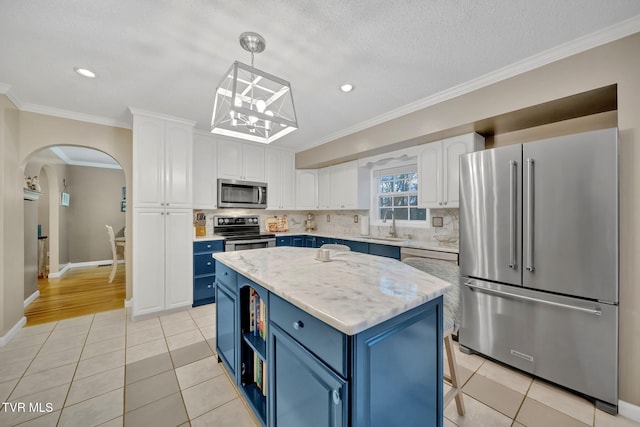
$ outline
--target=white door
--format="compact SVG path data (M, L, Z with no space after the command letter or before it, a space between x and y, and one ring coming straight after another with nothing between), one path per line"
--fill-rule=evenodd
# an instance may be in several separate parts
M164 202L164 164L165 160L164 137L164 120L143 116L134 116L133 129L133 188L133 207L161 207Z
M166 309L188 306L193 305L193 218L191 210L183 209L171 209L166 211L165 220L165 256L164 260L165 280Z
M217 143L215 138L208 137L200 135L194 135L193 177L193 207L199 209L215 209L217 206Z
M460 155L464 154L470 151L469 143L463 139L450 139L443 141L443 198L442 202L444 207L449 208L455 208L459 207L459 183Z
M418 166L419 192L418 203L420 207L427 208L437 208L442 207L441 185L442 174L441 170L442 166L442 142L435 142L424 145L418 155Z
M281 156L281 200L281 205L283 209L295 209L295 157L294 153L287 152L283 152Z
M358 161L353 161L344 164L342 170L342 208L349 209L358 209Z
M133 315L137 316L160 311L165 308L165 239L164 232L165 214L162 209L134 208L133 221L132 263L133 267ZM185 234L191 236L193 232Z
M267 209L272 209L274 210L282 208L282 199L283 195L282 193L281 178L282 174L281 169L281 154L279 151L271 150L266 150L265 162L266 164L266 183L268 184L267 197Z
M222 140L218 140L218 177L226 179L242 179L244 166L243 151L243 144L234 141Z
M331 167L326 167L318 170L318 203L320 209L331 209Z
M299 209L312 209L310 210L318 209L318 171L314 169L310 169L306 170L296 170L296 208Z
M183 124L167 121L165 127L165 177L166 181L165 190L165 206L179 208L191 208L192 202L192 169L193 131L190 125Z
M264 182L266 178L265 173L265 151L264 147L255 146L253 145L245 144L244 147L244 160L243 158L244 168L243 179L249 181Z
M344 209L345 191L345 185L346 173L344 164L340 164L335 166L330 167L331 171L330 178L331 185L330 196L330 207L333 209Z

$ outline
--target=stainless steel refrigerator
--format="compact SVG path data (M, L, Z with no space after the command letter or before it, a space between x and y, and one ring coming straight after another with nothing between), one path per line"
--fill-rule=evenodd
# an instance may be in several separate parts
M618 412L618 151L617 129L601 130L475 152L460 157L460 257L462 313L459 341L462 350L480 353L532 374L594 398L598 407L612 413Z

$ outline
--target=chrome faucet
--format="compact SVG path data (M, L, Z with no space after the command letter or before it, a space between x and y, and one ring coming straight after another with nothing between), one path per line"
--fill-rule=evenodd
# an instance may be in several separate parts
M395 224L395 216L393 210L387 210L385 213L383 220L383 223L386 223L387 217L390 212L391 214L392 224L389 231L389 236L392 237L397 237L396 229Z

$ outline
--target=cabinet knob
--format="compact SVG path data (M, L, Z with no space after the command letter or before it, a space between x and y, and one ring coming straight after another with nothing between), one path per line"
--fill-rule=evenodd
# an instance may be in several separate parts
M207 285L207 288L212 288L213 286L214 285L211 284Z
M211 266L212 264L212 262L207 262L207 266Z
M293 323L293 328L296 330L302 329L304 327L304 323L301 321L297 321Z
M338 405L340 402L340 394L339 390L333 390L333 391L332 395L334 404Z
M439 205L442 206L442 202L439 202Z
M227 276L228 274L228 272L224 272L224 275Z
M444 202L445 207L447 204L447 202Z

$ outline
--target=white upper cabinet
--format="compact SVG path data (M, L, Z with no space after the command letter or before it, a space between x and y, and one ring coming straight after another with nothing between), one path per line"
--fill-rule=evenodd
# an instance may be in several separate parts
M133 129L133 207L164 207L191 208L192 198L192 169L193 125L189 123L159 118L134 112Z
M319 170L319 201L320 209L369 209L370 177L369 169L359 168L357 161L351 161Z
M301 169L296 171L296 199L295 201L296 209L305 210L312 210L319 209L318 188L318 169Z
M266 181L268 185L267 194L267 209L277 210L282 209L295 209L294 199L295 153L269 149L265 150Z
M326 167L318 170L318 205L319 209L332 209L331 198L331 167Z
M484 138L476 133L472 133L427 144L421 146L418 156L419 196L418 203L421 208L459 208L459 155L479 150L484 148Z
M242 180L260 182L265 182L266 178L265 173L265 148L261 146L220 139L218 142L218 174L219 178Z
M214 137L195 134L194 137L194 153L193 172L194 176L193 183L193 207L196 209L217 209L217 141Z

